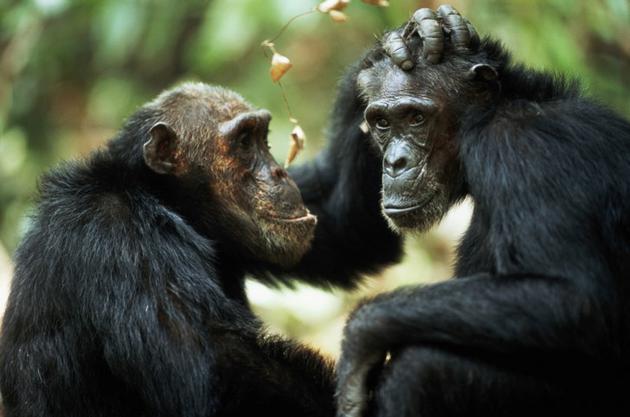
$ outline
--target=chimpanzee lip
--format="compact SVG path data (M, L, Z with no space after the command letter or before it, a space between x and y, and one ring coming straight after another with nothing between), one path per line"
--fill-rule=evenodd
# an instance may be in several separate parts
M433 198L435 194L433 194L418 203L402 207L398 206L383 206L383 209L386 215L392 217L401 216L409 213L419 209L427 205Z
M268 216L268 219L279 222L288 223L298 223L307 221L316 220L316 216L307 211L305 215L294 217L287 218L275 216Z
M389 216L393 216L402 215L410 212L420 208L425 205L422 202L421 204L411 205L413 206L399 207L385 206L384 208L384 212Z

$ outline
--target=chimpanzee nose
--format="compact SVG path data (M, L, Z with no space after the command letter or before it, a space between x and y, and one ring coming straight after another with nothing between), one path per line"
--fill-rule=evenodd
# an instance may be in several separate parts
M392 177L396 177L407 170L407 159L403 156L396 158L385 158L384 163L384 168L387 174Z
M286 170L278 166L273 168L272 167L271 173L272 177L276 180L281 180L287 178L288 178L288 174Z
M392 177L397 177L413 167L408 156L409 151L406 146L399 144L393 144L388 147L383 159L383 168L386 174Z

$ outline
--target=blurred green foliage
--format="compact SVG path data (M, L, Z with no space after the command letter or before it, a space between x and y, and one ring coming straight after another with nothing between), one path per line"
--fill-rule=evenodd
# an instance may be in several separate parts
M109 138L134 109L179 80L196 79L231 87L258 106L270 109L274 115L272 147L279 159L285 156L289 128L279 89L268 80L268 61L259 45L262 40L272 37L289 18L313 7L317 0L221 0L207 1L46 0L4 1L0 2L0 242L11 250L18 242L39 174L61 159L85 153ZM630 112L630 6L627 0L574 1L568 0L519 0L511 1L477 0L452 2L484 33L492 33L504 41L518 58L535 67L543 67L581 77L592 94L623 113ZM437 1L392 0L389 9L378 9L355 0L347 10L349 22L335 25L327 16L316 14L297 19L276 43L279 50L292 59L295 68L283 79L293 111L310 137L310 156L322 146L322 132L334 95L335 85L344 68L385 29L399 25L418 7L436 7Z
M12 252L26 226L39 174L59 161L85 154L111 137L133 110L176 82L193 79L223 85L238 91L256 106L268 108L274 115L271 138L272 151L282 161L287 151L290 126L279 89L268 77L269 61L260 46L262 40L273 37L288 19L317 5L317 0L194 0L184 1L134 0L0 0L0 245ZM492 34L501 39L521 62L582 78L588 93L620 112L630 116L630 3L626 0L452 0L452 4L468 17L482 34ZM326 15L316 14L297 19L275 43L279 52L290 57L295 66L283 80L291 107L309 137L308 150L298 158L297 164L312 156L323 146L323 134L334 96L336 83L346 67L385 30L402 24L417 7L438 7L439 1L392 0L389 9L376 8L355 0L346 11L349 18L346 24L335 24ZM387 274L393 281L385 287L378 283L372 285L371 292L419 278L446 279L453 246L435 234L409 241L410 258ZM285 315L278 324L292 334L309 333L311 329L300 329L304 322ZM321 314L322 320L331 320L329 315ZM341 327L342 318L333 326Z

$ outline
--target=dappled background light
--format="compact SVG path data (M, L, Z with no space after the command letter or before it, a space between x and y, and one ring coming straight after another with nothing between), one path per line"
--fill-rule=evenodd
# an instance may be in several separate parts
M223 85L240 93L256 106L267 108L273 113L270 138L273 153L280 162L286 157L291 127L279 89L269 78L269 61L259 44L272 36L293 16L315 7L318 1L292 0L125 1L121 0L4 0L0 5L0 301L5 299L11 274L10 257L27 226L39 175L62 160L87 154L113 136L126 117L165 88L188 79ZM449 1L474 23L481 34L492 34L501 39L519 60L537 68L545 68L581 78L588 93L625 115L630 115L630 3L626 0L575 1L571 0L453 0ZM291 108L308 136L307 146L294 163L299 164L313 157L325 144L325 128L340 75L385 29L401 25L417 7L437 7L442 1L390 0L390 8L376 8L355 0L345 11L349 21L339 25L323 14L315 14L297 19L275 44L295 65L282 80ZM334 355L338 350L340 332L349 309L361 298L402 285L433 282L450 277L453 249L470 216L470 202L457 207L439 227L424 235L408 238L404 262L366 280L356 292L326 292L300 284L293 289L270 289L252 281L247 287L252 303L273 331L297 337Z

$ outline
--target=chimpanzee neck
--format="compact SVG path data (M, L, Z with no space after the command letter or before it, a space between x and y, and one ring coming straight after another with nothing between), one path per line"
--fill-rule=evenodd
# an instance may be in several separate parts
M220 244L217 250L218 253L216 267L218 276L220 276L221 280L220 284L226 296L231 299L242 304L249 309L249 306L245 289L245 272L238 259L233 259L228 252L227 254L225 250Z

